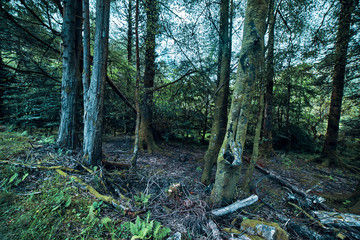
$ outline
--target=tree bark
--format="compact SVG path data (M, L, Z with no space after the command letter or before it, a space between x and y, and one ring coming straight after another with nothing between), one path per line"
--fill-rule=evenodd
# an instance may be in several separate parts
M127 33L127 59L129 64L131 64L132 60L132 39L133 35L132 24L132 0L128 0L128 10L127 21L128 26Z
M109 26L110 0L97 0L96 5L96 25L95 32L94 55L93 69L89 86L84 86L84 95L86 95L84 101L84 133L83 154L84 161L87 166L99 165L101 161L102 151L102 140L103 118L103 109L104 87L106 76L107 65L108 47Z
M139 147L139 142L140 122L140 107L139 102L140 72L140 65L139 44L138 24L139 18L139 0L136 0L136 10L135 23L136 53L136 73L135 94L135 100L136 116L135 137L133 154L131 160L131 164L134 169L136 168L138 151Z
M339 126L344 86L345 70L347 58L347 51L350 38L351 15L354 10L354 0L340 0L341 7L339 17L338 28L337 33L335 55L335 63L333 73L333 82L329 116L325 143L324 144L322 155L322 165L328 166L331 165L339 166L342 164L336 156L336 152L338 139Z
M244 149L250 105L254 92L256 81L262 74L264 62L264 45L265 23L269 0L248 0L245 17L242 44L236 81L227 125L226 134L218 156L216 177L214 187L211 196L211 200L217 204L222 204L232 201L236 195L236 189L239 179L242 161L241 159Z
M78 19L76 16L77 8L81 7L76 0L64 0L64 13L62 34L63 42L63 72L61 98L61 117L57 142L57 144L61 147L69 149L74 149L77 145L75 136L76 124L76 106L78 83L80 80L79 70L80 58L78 48L81 47L76 44L77 40L76 28Z
M260 90L260 94L259 105L260 105L257 123L255 133L253 146L253 150L250 162L247 168L242 185L242 189L247 193L250 194L250 189L249 185L252 179L252 177L254 170L259 154L260 137L261 133L262 125L263 121L264 105L264 92L262 84L261 83Z
M275 9L275 5L274 0L270 0L268 20L269 22L269 28L267 49L266 66L266 89L265 96L263 124L262 139L260 147L260 155L265 158L269 158L274 152L272 142L272 121L273 97L274 75L274 44L276 16Z
M152 129L152 118L153 112L152 108L153 102L153 94L150 90L154 87L155 67L155 57L156 35L158 31L158 22L159 8L157 0L146 0L146 7L145 7L147 19L146 29L145 50L145 60L144 85L144 93L142 99L141 109L140 138L140 145L141 149L147 149L148 152L151 153L155 151L159 151L160 149L156 144L153 136Z
M217 92L215 98L215 104L214 115L210 140L209 145L204 157L204 168L201 179L202 183L206 185L210 184L212 175L212 169L215 163L222 143L224 139L226 129L229 88L231 52L231 44L229 30L229 0L222 0L220 8L220 19L219 42L219 62L220 68L219 68ZM231 32L231 25L230 30Z

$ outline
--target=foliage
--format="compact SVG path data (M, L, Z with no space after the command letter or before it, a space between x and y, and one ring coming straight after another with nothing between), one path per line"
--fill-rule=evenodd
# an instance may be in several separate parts
M117 221L113 221L109 218L100 216L101 209L107 207L101 202L94 202L88 197L82 195L80 190L76 187L72 181L66 181L58 175L51 172L42 175L40 182L35 182L36 186L32 186L34 189L28 193L22 194L16 194L15 191L21 191L20 185L29 178L34 179L31 173L25 173L21 167L3 166L0 169L0 179L1 183L0 194L0 210L3 214L0 217L0 221L4 223L0 228L3 239L77 239L102 238L110 238L114 239L130 237L130 232L126 225ZM29 187L31 182L27 182Z
M150 222L150 212L148 212L145 220L140 219L138 215L134 224L130 222L130 229L132 236L131 240L138 239L149 239L160 240L165 238L171 231L169 228L162 227L162 226L159 222L152 220Z
M151 194L144 194L143 192L139 192L141 193L137 195L134 195L135 204L140 206L145 207L147 206L151 197Z

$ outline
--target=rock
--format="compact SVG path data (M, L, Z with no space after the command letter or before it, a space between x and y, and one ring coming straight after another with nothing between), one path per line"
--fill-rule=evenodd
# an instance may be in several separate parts
M182 236L180 232L176 232L174 235L166 239L169 240L181 240L182 238Z
M288 240L288 235L282 228L281 229L277 223L267 222L265 222L257 220L245 219L241 224L241 230L246 231L247 234L252 235L257 235L263 237L264 239L271 240Z

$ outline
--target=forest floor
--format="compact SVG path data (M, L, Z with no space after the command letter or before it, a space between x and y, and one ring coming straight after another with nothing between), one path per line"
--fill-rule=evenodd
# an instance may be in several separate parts
M0 228L0 239L129 239L136 236L140 239L161 239L162 235L172 235L177 232L181 233L184 239L212 239L214 228L208 227L210 218L215 223L222 239L239 239L245 231L241 230L241 224L243 219L254 219L263 222L278 223L288 234L290 239L346 239L356 239L359 229L324 227L318 221L311 218L312 210L325 210L320 206L312 203L302 195L293 191L298 189L314 200L325 200L324 204L332 211L348 212L347 206L351 205L350 197L359 179L357 174L344 170L318 167L306 161L311 155L278 152L271 160L258 160L259 168L254 171L251 191L260 198L257 202L228 215L217 217L211 215L210 211L219 207L212 205L209 199L212 186L205 186L200 181L202 170L202 158L206 150L206 146L177 143L161 143L160 146L165 152L153 154L140 153L136 171L131 171L127 168L131 156L133 140L131 136L105 136L103 147L104 159L109 162L105 167L84 170L80 166L81 155L78 151L65 151L54 147L54 137L34 137L19 133L0 132L1 136L0 143L0 221L4 223ZM267 170L290 185L285 186L259 169ZM239 191L237 199L243 199L249 196ZM103 196L112 196L118 204L113 201ZM62 166L61 170L52 166ZM61 172L67 172L65 177Z

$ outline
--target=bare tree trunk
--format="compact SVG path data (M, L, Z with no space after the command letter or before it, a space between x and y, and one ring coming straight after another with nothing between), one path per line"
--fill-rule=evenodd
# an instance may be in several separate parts
M128 14L127 19L128 17L127 25L128 23L127 36L127 59L129 64L131 64L132 60L132 39L133 35L132 24L132 0L128 0Z
M83 74L82 78L83 84L83 92L84 90L83 98L85 104L86 96L85 92L87 92L89 88L91 72L90 69L91 64L90 45L90 25L89 4L89 0L83 0L83 17L84 31L83 36L84 34L83 41Z
M99 165L101 161L102 151L102 141L103 119L103 109L104 83L106 78L108 47L109 25L110 0L97 0L96 5L96 25L95 32L94 55L93 69L89 86L84 86L84 93L85 97L84 104L84 139L83 150L84 154L83 158L87 166Z
M76 129L76 109L77 87L79 79L79 61L80 57L76 56L78 52L76 48L76 9L79 7L76 0L64 0L64 16L62 33L63 43L63 73L61 97L61 117L57 142L59 146L64 148L73 149L76 147L75 129Z
M136 52L136 77L135 94L135 98L136 118L135 135L134 148L133 155L131 159L131 162L132 168L136 168L137 159L139 144L140 121L140 114L139 97L140 69L140 65L139 44L138 24L139 18L139 0L136 0L136 11L135 22Z
M222 0L220 8L220 22L219 45L219 68L217 92L215 97L215 103L214 116L210 140L208 149L204 157L204 168L201 179L202 183L207 185L210 184L212 169L215 163L222 143L225 135L227 116L227 112L229 91L229 87L231 52L231 24L229 34L229 0Z
M344 84L345 72L347 57L347 53L348 45L351 35L350 36L351 16L354 9L354 0L340 0L341 7L340 12L338 26L337 36L336 40L335 59L335 63L333 73L333 82L329 116L325 143L323 148L322 157L322 164L326 166L333 165L337 166L341 165L340 160L336 157L336 153L338 138L339 126L343 94Z
M230 111L228 119L226 134L218 156L216 177L214 187L211 196L211 200L217 204L221 204L232 201L236 195L236 189L239 179L242 161L242 155L244 150L249 112L249 106L252 99L257 79L261 76L264 64L264 40L266 16L269 4L269 0L248 0L245 18L242 44L236 82Z
M152 129L152 118L153 92L151 91L154 85L155 69L155 57L156 35L158 31L158 24L159 8L157 0L146 0L145 7L147 19L146 29L145 50L145 61L144 84L144 93L142 99L141 113L140 134L140 147L143 149L147 149L149 153L161 150L156 144L153 136Z
M266 68L266 88L265 99L263 128L262 135L262 139L260 149L260 155L267 159L274 152L272 142L272 122L273 96L274 74L274 42L276 17L274 0L271 0L270 2L268 19L269 23L269 34L267 47Z

